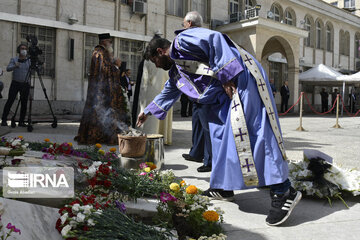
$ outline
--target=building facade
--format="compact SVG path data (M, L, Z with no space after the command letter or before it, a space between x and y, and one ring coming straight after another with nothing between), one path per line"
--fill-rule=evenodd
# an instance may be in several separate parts
M205 26L225 33L259 59L269 74L279 88L284 80L289 80L291 92L291 102L297 101L300 91L298 78L299 72L321 63L325 64L341 71L349 73L360 70L359 42L360 36L360 18L353 13L322 0L279 0L275 1L255 0L76 0L1 0L0 5L0 55L0 65L4 70L11 57L16 56L16 45L26 41L26 36L30 34L36 35L43 53L39 58L44 61L43 80L50 98L57 114L66 113L81 113L86 98L87 86L87 76L92 51L97 42L97 33L109 32L114 38L114 55L127 62L127 67L132 69L134 79L145 45L154 35L158 34L171 40L174 38L174 30L181 28L182 18L189 10L196 10L203 15ZM34 112L41 113L47 111L42 91L39 82L36 82ZM11 80L11 74L6 73L1 78L5 86L1 108L6 99ZM278 104L281 99L277 96Z

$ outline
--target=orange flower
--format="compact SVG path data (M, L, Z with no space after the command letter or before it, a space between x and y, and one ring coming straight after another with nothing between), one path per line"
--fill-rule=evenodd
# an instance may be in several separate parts
M186 183L183 179L180 183L181 186L185 186L186 184Z
M188 186L186 189L186 193L191 194L197 194L198 190L196 186L192 185Z
M68 145L71 147L74 145L70 142L68 142Z
M112 148L110 148L109 151L113 153L117 151L118 150L114 147Z
M151 170L153 170L157 168L157 166L152 162L145 162L146 165L150 167Z
M50 142L50 139L47 138L43 140L46 142Z
M215 222L219 220L219 214L215 211L205 211L203 214L203 218L210 222Z
M94 146L99 149L102 148L102 145L98 143Z
M23 136L18 136L19 139L23 140Z

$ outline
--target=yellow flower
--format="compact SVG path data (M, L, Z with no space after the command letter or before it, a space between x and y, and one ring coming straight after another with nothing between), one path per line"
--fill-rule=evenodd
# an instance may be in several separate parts
M68 145L71 147L74 145L70 142L68 142Z
M114 147L112 148L110 148L109 151L113 153L117 151L118 150Z
M185 186L186 184L186 183L183 179L180 183L181 186Z
M98 151L101 155L104 155L105 153L105 151L101 149Z
M171 183L170 185L170 189L173 191L178 192L180 189L180 187L178 183Z
M18 136L18 138L22 140L23 138L23 136Z
M197 194L198 190L196 186L192 185L188 186L186 189L186 193L191 194Z
M94 146L99 149L102 148L102 145L98 143Z
M151 168L149 167L147 167L143 170L148 173L149 172L151 171Z
M50 142L50 139L47 138L43 140L46 142Z
M206 220L210 222L215 222L219 220L219 214L215 211L211 211L211 210L209 211L205 211L203 214L203 218Z

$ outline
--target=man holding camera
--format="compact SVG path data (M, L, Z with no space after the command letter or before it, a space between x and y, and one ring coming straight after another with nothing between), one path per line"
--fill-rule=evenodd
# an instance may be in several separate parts
M27 53L28 49L27 45L21 43L17 48L17 53L20 55L11 59L7 67L7 71L10 72L12 71L12 81L9 89L8 98L3 111L2 120L1 126L7 126L7 118L11 108L16 98L18 91L20 94L21 109L20 113L19 126L26 127L25 120L26 113L27 109L27 103L29 95L30 87L28 80L28 73L30 66L30 61L27 57Z

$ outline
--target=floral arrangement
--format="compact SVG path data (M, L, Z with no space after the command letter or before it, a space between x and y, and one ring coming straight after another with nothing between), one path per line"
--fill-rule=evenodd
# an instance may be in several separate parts
M1 149L0 150L0 155L11 156L20 156L24 154L27 149L29 145L27 142L26 144L22 136L19 136L8 140L4 137L1 138L0 145Z
M223 211L216 207L214 210L209 210L210 204L209 198L201 195L201 191L194 185L188 185L183 181L171 183L166 190L167 191L160 194L160 202L158 206L159 221L167 223L168 227L176 229L180 240L184 239L188 236L196 238L213 236L213 234L217 235L221 233L222 229L220 225L223 221Z
M289 167L289 178L295 188L310 196L315 196L328 199L330 206L332 202L331 199L338 198L348 207L345 201L343 200L342 195L349 193L355 196L360 195L360 171L353 169L350 170L341 168L327 161L320 157L310 158L304 157L304 160L300 162L290 162Z

